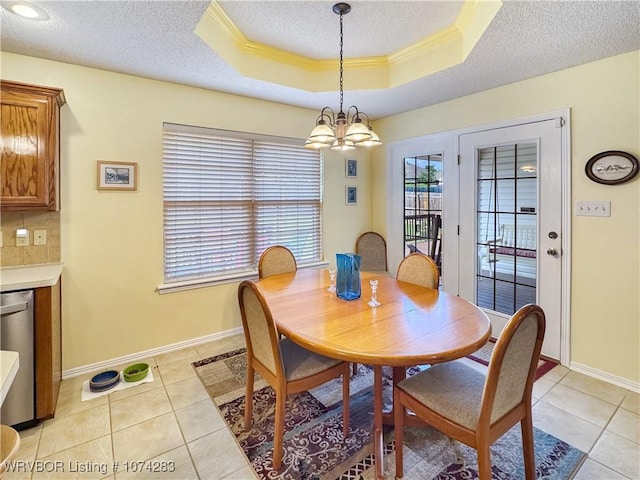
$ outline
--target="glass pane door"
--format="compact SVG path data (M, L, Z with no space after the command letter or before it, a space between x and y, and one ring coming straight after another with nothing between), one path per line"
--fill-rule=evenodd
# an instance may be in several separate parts
M477 306L510 315L526 303L536 303L536 289L537 267L536 261L537 239L537 143L523 143L478 149L477 202L476 222L477 228L477 251L478 265L476 277Z
M404 157L404 255L414 252L420 252L431 256L442 273L441 257L442 251L442 207L443 167L442 154L432 154L413 157Z

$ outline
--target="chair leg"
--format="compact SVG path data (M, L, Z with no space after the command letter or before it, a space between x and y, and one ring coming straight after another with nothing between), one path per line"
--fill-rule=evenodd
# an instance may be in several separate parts
M393 403L394 407L394 428L395 450L395 478L403 478L403 428L404 408L399 399L399 392L394 387Z
M358 364L354 362L353 364L352 362L352 374L355 375L357 374L358 368Z
M252 421L252 402L254 383L254 370L252 365L248 361L247 368L247 377L246 384L245 401L244 424L244 429L247 430L250 428Z
M533 429L531 412L530 407L527 413L521 422L521 428L523 443L525 478L528 480L536 480L536 474L535 459L534 446Z
M350 379L349 364L345 362L345 369L343 375L343 429L344 439L346 440L349 435L350 417L350 404L349 406L350 398Z
M486 441L480 441L477 446L478 470L479 476L479 480L491 480L492 476L491 468L490 449L490 444Z
M283 454L284 420L285 420L285 407L286 393L284 389L276 389L275 419L274 434L273 468L276 470L281 469Z

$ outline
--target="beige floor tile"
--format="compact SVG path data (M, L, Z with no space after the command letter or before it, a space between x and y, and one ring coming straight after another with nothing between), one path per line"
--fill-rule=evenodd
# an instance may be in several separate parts
M544 378L551 381L558 382L568 374L570 370L566 366L558 365L544 375Z
M565 386L561 383L557 384L543 397L542 401L568 412L601 427L605 427L613 415L616 410L616 406L612 404Z
M232 473L244 468L248 465L246 458L238 447L235 439L226 427L206 436L187 444L190 451L200 478L215 479L229 478ZM215 448L216 455L212 455L212 448Z
M166 390L168 394L174 410L182 408L191 404L197 403L203 400L209 400L210 398L206 390L198 377L193 377L173 383L166 386Z
M40 473L34 473L32 479L58 479L62 480L83 479L101 479L113 474L113 458L112 451L111 436L109 435L82 444L41 459L42 461L56 466L51 471Z
M544 397L544 396L556 383L553 381L546 379L545 376L535 381L533 385L532 396L534 400L537 400Z
M590 454L590 458L632 479L636 479L640 478L640 450L637 443L632 442L613 433L605 431L594 447Z
M110 418L108 405L104 405L65 416L55 418L44 423L40 443L37 454L37 458L41 458L49 456L55 453L90 441L101 437L110 434Z
M96 398L90 400L82 401L82 391L83 379L70 381L62 380L55 415L59 417L86 410L99 406L108 404L108 398L106 395Z
M620 405L626 394L627 390L611 384L577 372L571 371L562 379L560 383L568 387L581 391L599 399L608 402L617 406Z
M183 445L184 441L174 414L172 412L112 433L115 459L122 469L126 462L138 462L151 459Z
M188 347L181 349L177 350L166 353L155 355L154 358L155 361L158 366L162 366L168 363L179 361L183 361L183 363L187 363L196 361L200 359L198 352L194 347Z
M562 440L584 452L589 452L602 432L601 428L574 415L570 414L547 403L543 400L539 400L533 408L533 422L534 426Z
M175 411L176 416L184 436L186 442L190 442L221 429L227 427L219 412L211 400L205 400L189 406Z
M640 416L637 414L627 410L622 409L618 409L611 421L607 426L606 430L610 431L622 437L632 441L638 444L640 444ZM637 447L640 449L640 445Z
M172 411L171 404L164 388L158 388L119 400L111 403L111 416L112 428L114 432L162 415Z
M184 445L144 462L139 462L126 465L121 465L117 475L118 480L125 479L148 480L155 479L160 480L193 479L197 478L196 471L188 451L187 447Z
M195 347L202 359L211 357L234 350L246 347L246 342L243 334L239 334L202 344Z
M627 480L627 477L624 476L595 461L588 458L579 470L573 480Z
M109 401L113 402L146 392L164 387L161 376L157 369L152 370L153 382L142 383L132 387L123 390L119 390L109 394Z
M634 392L628 391L621 405L621 407L627 410L631 411L635 413L640 414L640 394Z
M172 383L189 378L197 377L194 369L191 363L200 359L198 358L192 359L186 359L178 360L161 364L158 369L162 377L163 384L166 386Z

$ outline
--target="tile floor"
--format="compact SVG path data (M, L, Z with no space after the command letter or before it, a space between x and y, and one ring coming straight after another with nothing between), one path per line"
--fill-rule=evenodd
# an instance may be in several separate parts
M154 368L154 381L84 402L80 400L81 383L91 375L66 380L62 382L56 417L21 433L22 444L16 460L21 460L22 471L6 473L3 479L42 478L124 479L137 478L190 479L255 479L253 472L190 365L194 361L244 346L243 336L236 336L199 346L156 356L146 361ZM593 480L640 479L640 395L558 366L535 383L534 391L534 425L590 454L575 478L579 480ZM171 472L149 472L148 467L171 468ZM115 474L113 468L116 463L119 468ZM479 364L469 361L474 366L482 368Z

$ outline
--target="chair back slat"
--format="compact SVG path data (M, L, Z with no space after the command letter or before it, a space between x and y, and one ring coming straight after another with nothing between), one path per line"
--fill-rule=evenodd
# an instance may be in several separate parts
M248 358L254 358L258 361L275 376L283 374L284 369L280 353L276 326L266 301L254 283L249 281L243 281L240 285L238 291L243 327L248 350Z
M361 255L361 270L366 271L387 271L387 265L386 242L382 236L375 232L365 232L356 240L356 254Z
M530 399L532 389L545 331L545 317L541 308L536 305L525 305L516 312L509 321L496 343L489 364L483 399L480 422L486 422L490 425L502 417L517 405Z
M429 256L419 253L411 253L402 260L398 268L396 276L397 280L413 283L427 288L438 289L439 285L439 271L434 261Z
M276 245L266 249L261 255L258 266L259 278L262 278L283 273L297 272L297 264L294 254L287 248L280 245Z

